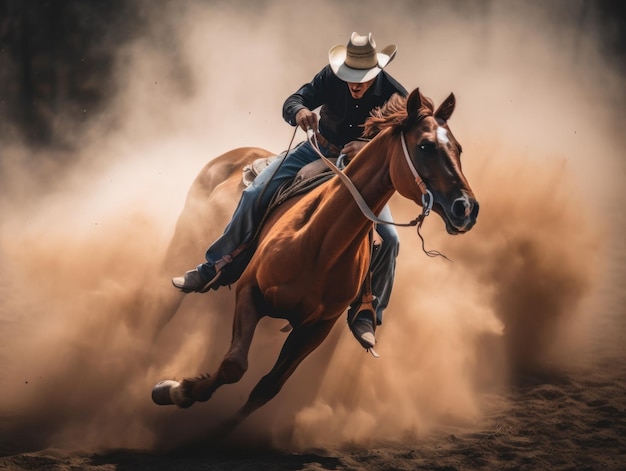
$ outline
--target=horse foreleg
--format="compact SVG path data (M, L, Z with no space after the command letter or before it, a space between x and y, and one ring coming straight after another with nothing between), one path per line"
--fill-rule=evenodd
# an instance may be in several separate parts
M175 404L183 408L190 407L195 401L204 402L209 400L214 392L223 385L238 382L248 369L248 354L256 327L262 316L254 304L253 290L249 288L248 293L244 292L238 293L237 301L233 323L233 328L231 344L216 373L212 375L204 375L193 378L187 378L180 382L168 380L158 383L153 390L153 401L160 405Z
M265 404L278 394L284 384L304 359L319 346L328 335L337 319L333 319L309 325L302 325L295 327L288 337L284 344L276 363L270 372L262 378L252 391L247 401L233 420L234 423L239 423L257 409Z

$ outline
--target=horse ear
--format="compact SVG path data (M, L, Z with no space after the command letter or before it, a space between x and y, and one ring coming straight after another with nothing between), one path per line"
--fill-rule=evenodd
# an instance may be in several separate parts
M423 98L418 88L416 88L409 96L407 100L407 113L409 117L414 116L417 111L421 109L422 105L422 100Z
M442 104L438 108L434 114L435 117L444 121L444 122L448 120L453 112L455 108L456 101L453 93L450 94Z

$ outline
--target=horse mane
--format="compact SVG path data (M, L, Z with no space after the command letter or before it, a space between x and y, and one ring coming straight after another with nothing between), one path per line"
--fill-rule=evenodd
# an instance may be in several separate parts
M407 112L407 98L394 93L384 105L376 108L371 111L370 116L366 120L364 126L363 136L367 138L372 138L384 129L390 128L398 130L408 125L414 123L412 119L410 124L407 120L409 116ZM434 103L428 98L422 96L421 106L418 112L415 116L415 122L433 114L434 112Z

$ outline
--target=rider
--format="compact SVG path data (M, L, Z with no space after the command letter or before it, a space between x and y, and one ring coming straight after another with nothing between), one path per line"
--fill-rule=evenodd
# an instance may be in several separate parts
M405 88L383 70L395 57L396 45L390 45L378 52L372 34L362 36L354 32L346 46L338 45L329 50L329 64L287 99L283 106L283 117L292 126L298 126L305 131L310 128L315 132L321 152L328 158L334 158L342 154L349 161L366 143L361 137L365 120L373 109L382 105L394 94L407 95ZM274 160L243 193L233 217L220 238L209 247L206 253L206 262L172 280L174 286L185 292L204 292L235 282L243 270L242 263L246 264L253 246L253 238L274 193L282 183L294 177L303 166L319 158L312 145L305 140L289 152L287 156ZM388 305L394 278L399 242L397 231L390 225L378 225L376 230L382 241L373 252L371 268L372 272L371 289L375 298L376 324L381 325L383 311ZM373 319L371 313L360 311L354 317L354 311L361 305L360 300L355 300L349 313L350 327L354 335L364 348L373 347L375 342ZM380 214L381 219L391 220L390 209L386 206ZM312 111L321 106L320 118Z

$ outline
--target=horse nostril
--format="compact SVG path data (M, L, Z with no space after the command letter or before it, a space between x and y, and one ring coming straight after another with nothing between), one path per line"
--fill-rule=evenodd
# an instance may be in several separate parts
M470 205L469 201L465 198L457 198L452 204L451 211L454 216L458 218L467 218L470 213Z

